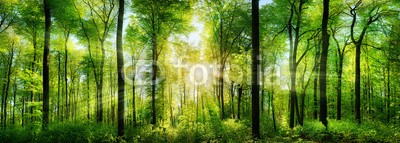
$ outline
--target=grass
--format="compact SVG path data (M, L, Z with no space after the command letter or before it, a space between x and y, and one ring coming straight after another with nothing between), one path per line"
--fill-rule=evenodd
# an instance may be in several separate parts
M400 128L395 125L386 126L384 123L366 122L360 125L349 120L335 121L337 120L329 120L328 131L320 122L314 121L305 122L304 127L297 126L292 130L286 128L278 125L278 131L274 131L270 123L266 121L262 121L261 132L262 138L256 142L400 142ZM158 126L148 125L133 127L127 126L126 131L126 135L123 142L254 142L251 136L251 122L246 120L240 121L229 119L223 121L218 121L208 122L204 124L200 123L191 123L181 124L175 127L165 126L164 127ZM50 124L47 131L43 131L38 123L29 125L24 127L11 125L6 128L0 129L1 142L5 142L9 143L16 142L35 142L39 143L52 142L106 142L116 142L121 139L117 137L116 126L107 124L100 124L84 122L73 123L71 122L58 123Z

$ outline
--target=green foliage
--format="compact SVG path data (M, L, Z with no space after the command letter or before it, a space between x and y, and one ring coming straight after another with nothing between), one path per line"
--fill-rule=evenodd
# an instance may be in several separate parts
M372 121L365 122L361 125L360 125L353 121L349 120L343 120L339 121L335 120L329 120L328 130L326 130L322 123L314 121L309 122L305 122L304 128L296 128L297 131L301 136L303 138L319 142L321 141L342 142L395 142L400 139L399 132L398 128L393 127L389 127L379 122L370 122Z
M41 123L37 121L37 124L30 124L26 127L16 126L9 126L5 129L0 131L0 135L2 138L1 142L7 142L9 143L14 142L18 143L27 142L35 142L39 143L52 142L98 142L117 142L117 137L115 127L111 125L101 124L90 124L87 122L61 122L53 124L50 124L47 130L41 130Z

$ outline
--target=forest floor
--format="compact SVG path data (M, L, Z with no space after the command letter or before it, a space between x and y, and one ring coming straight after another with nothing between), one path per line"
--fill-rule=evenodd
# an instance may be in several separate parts
M252 139L250 126L251 122L247 121L240 121L229 119L225 121L216 121L203 124L201 123L182 123L174 127L157 127L149 125L138 126L134 127L127 125L124 142L217 142L400 142L400 126L390 125L386 125L382 123L364 122L361 126L351 121L342 121L330 120L328 130L319 122L315 121L305 122L303 127L298 126L291 130L284 126L278 126L276 131L273 130L273 126L269 126L270 124L265 122L261 125L269 125L267 126L261 126L261 139L256 141ZM41 130L40 121L35 124L30 124L23 127L10 125L6 128L0 129L0 142L5 142L9 143L16 142L36 142L40 143L51 142L117 142L119 139L116 134L117 128L115 125L105 124L100 124L85 122L65 122L50 124L47 131Z

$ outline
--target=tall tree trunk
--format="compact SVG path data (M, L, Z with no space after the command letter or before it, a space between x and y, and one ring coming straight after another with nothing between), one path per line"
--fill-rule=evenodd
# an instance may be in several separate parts
M234 87L234 83L232 80L231 85L231 108L232 112L231 110L232 114L232 119L236 118L235 117L234 104L234 94L235 96Z
M361 124L360 101L360 63L361 45L356 44L356 64L355 81L355 118L358 123Z
M61 78L61 53L62 52L58 51L58 66L57 77L58 83L57 81L58 86L57 87L57 118L60 122L60 94Z
M386 119L388 124L390 123L390 103L391 105L390 98L390 93L391 95L390 90L390 61L388 61L387 66L387 101L386 105L387 115Z
M320 48L316 47L317 48L316 50L316 54L314 62L314 71L315 73L313 81L314 85L313 83L313 117L314 119L318 119L318 108L317 95L318 89L317 91L318 81L319 71L318 73L319 66L318 62L319 58L319 53L318 49Z
M329 36L327 28L329 15L329 0L324 0L323 3L323 8L322 29L322 49L320 63L319 85L320 89L320 120L324 125L325 126L327 130L328 129L327 112L327 106L326 87L326 70L328 53L329 45Z
M265 57L262 54L261 61L261 67L260 71L261 77L261 115L264 115L264 107L265 103L264 105L265 97L265 81L264 66L265 63L263 58ZM268 116L269 114L269 107L268 109Z
M270 99L271 104L272 116L274 129L275 133L277 131L276 124L275 114L274 99L274 92L275 92L274 88L276 76L275 74L276 74L275 68L276 62L276 58L277 60L276 54L274 54L273 65L272 64L272 69L271 74L272 72L271 83L271 101Z
M23 118L25 118L24 113L25 115L25 98L26 97L22 96L22 104L21 119L21 126L23 127L25 123L25 119Z
M89 80L90 75L88 71L87 74L86 78L87 84L87 118L90 122L90 78Z
M33 45L34 51L33 60L31 64L31 72L34 73L35 69L35 65L37 54L36 52L37 48L37 34L38 33L34 32L33 37ZM34 120L33 111L34 106L30 106L30 111L31 119L30 117L32 124ZM34 101L34 95L33 88L30 92L30 102L33 103ZM32 85L35 83L31 82Z
M114 83L113 85L114 81L113 83L114 80L112 75L113 75L112 67L110 67L110 80L109 78L110 82L110 96L111 100L109 100L109 101L111 108L110 113L111 111L111 123L114 123L115 117L115 112L114 97ZM110 63L111 65L111 62Z
M3 108L2 106L3 112L3 126L6 127L7 121L7 103L9 92L10 85L11 79L11 75L12 65L14 57L14 41L11 46L11 50L9 54L9 58L7 64L7 77L4 92L5 90L5 93L2 102Z
M240 119L240 117L241 113L240 115L241 111L241 102L243 90L241 83L240 85L239 83L238 88L238 105L237 109L238 113L237 111L237 117L239 121Z
M125 109L124 104L125 103L124 98L124 91L125 93L124 84L124 75L124 69L123 64L124 66L124 60L122 42L123 23L124 11L124 0L119 0L119 5L117 31L117 59L118 79L118 136L122 137L123 135L124 137L124 113L124 107Z
M44 2L45 23L45 33L44 46L43 65L43 129L47 129L47 125L49 122L49 64L48 64L50 41L50 32L51 22L50 5L48 0L43 0Z
M260 137L260 133L259 126L260 128L259 118L260 114L259 107L259 97L260 69L260 58L259 51L260 53L259 45L260 41L259 40L259 4L258 0L252 0L252 133L254 138L259 139Z
M359 0L355 5L354 7L350 7L350 13L352 17L352 22L350 28L350 34L352 42L355 45L356 49L356 56L355 63L356 61L355 80L355 120L360 124L361 124L360 99L360 64L361 48L363 39L370 24L371 24L376 21L380 18L379 7L379 6L373 7L369 13L369 14L373 14L371 13L376 9L378 9L376 13L377 14L370 15L360 34L359 38L356 40L354 35L355 35L354 29L357 19L357 15L356 11L363 1Z
M65 36L64 51L65 52L64 59L64 73L65 87L65 91L66 107L66 120L68 120L69 119L70 111L69 103L68 88L69 90L68 85L68 69L67 71L68 67L68 45L67 47L69 36L69 32L67 32L66 34L65 32Z
M170 111L170 121L172 126L174 126L173 110L172 101L172 95L173 97L172 92L172 86L170 86L169 99L169 103L170 107L169 105ZM136 117L135 114L134 117Z
M224 100L224 77L223 79L224 73L224 64L222 64L220 70L219 85L219 93L221 105L221 118L222 120L225 119L225 115Z
M99 123L103 122L103 80L104 66L105 56L104 41L101 42L101 47L102 47L101 49L102 53L100 66L99 81L100 79L98 86L98 96L99 100L98 98L99 105L98 120Z
M13 96L13 104L12 119L12 124L16 125L15 124L15 110L17 106L16 107L16 102L17 98L16 100L17 88L17 79L15 75L14 79L14 83Z
M135 75L136 77L135 73L132 77L132 107L133 107L132 111L133 109L132 113L133 117L132 116L133 120L133 126L136 126L137 122L136 117L136 109L135 94ZM132 56L132 63L134 62L133 59L134 59ZM137 67L134 67L134 71L135 69Z
M74 103L75 101L75 106L74 110L75 114L74 113L75 117L74 117L76 121L77 117L76 119L77 114L77 111L79 111L79 106L80 108L79 103L82 103L79 101L80 93L81 93L80 88L80 73L78 76L77 84L76 97Z
M336 118L337 120L341 120L341 108L342 104L341 106L342 98L341 100L342 96L342 77L343 65L344 53L339 52L338 55L339 55L339 59L338 64L339 64L337 68L338 68L337 76L338 76L337 86L336 91L337 89L337 108L336 115L337 113ZM338 51L340 51L339 47L338 46Z
M151 89L152 105L152 117L151 124L156 125L156 117L157 119L156 112L156 96L157 72L157 59L158 55L157 42L157 36L155 32L155 22L154 11L152 14L152 18L151 23L153 31L152 38L152 75L152 85Z
M292 24L294 9L294 4L291 4L291 10L289 19L288 24L288 29L290 48L289 58L290 74L290 96L289 100L290 102L289 104L290 108L290 112L289 127L292 128L294 127L295 109L294 104L295 100L294 100L297 95L296 94L296 88L295 84L296 76L296 72L294 67L295 63L293 63L294 50L293 41Z

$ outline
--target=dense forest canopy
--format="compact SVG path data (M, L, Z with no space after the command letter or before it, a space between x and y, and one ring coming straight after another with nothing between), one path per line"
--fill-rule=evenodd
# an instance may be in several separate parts
M0 0L0 126L0 142L180 142L244 142L255 141L268 142L323 141L342 142L399 142L400 135L400 0L394 0L101 0Z

